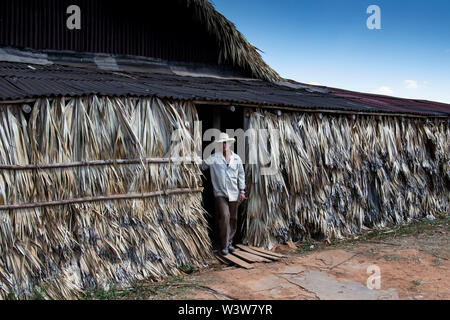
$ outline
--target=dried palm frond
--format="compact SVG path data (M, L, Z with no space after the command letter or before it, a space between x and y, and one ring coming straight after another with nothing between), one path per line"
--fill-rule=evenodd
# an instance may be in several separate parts
M192 125L198 118L193 104L155 99L119 98L91 96L91 97L44 99L37 100L28 121L18 106L0 106L0 163L4 165L53 164L94 160L141 159L135 163L25 170L0 169L0 201L2 205L52 201L97 196L124 194L141 194L175 188L197 188L201 183L201 173L197 165L192 163L145 163L146 158L193 156L199 135ZM201 193L186 193L141 199L113 200L0 211L0 297L6 297L11 291L20 298L30 297L36 286L45 287L47 296L53 298L72 298L81 290L94 287L106 287L114 284L125 285L137 279L148 278L156 279L164 276L178 274L178 267L188 263L199 265L210 256L211 250ZM173 132L179 141L172 141Z
M405 222L424 215L448 212L450 207L449 152L449 126L446 119L407 119L399 117L360 116L356 117L295 113L286 113L278 117L269 112L257 111L250 114L250 129L278 128L280 139L278 144L269 143L272 149L254 143L249 150L249 158L255 158L255 154L262 152L275 163L279 154L281 160L274 175L261 176L260 165L248 164L246 170L251 182L244 229L245 241L252 244L270 247L279 241L308 239L317 236L336 238L359 232L363 226L374 228ZM279 192L278 186L283 186L288 192Z
M256 78L273 82L280 80L280 76L271 68L266 64L259 53L257 48L250 44L240 32L236 29L235 25L216 10L209 0L192 0L184 1L180 1L189 8L193 8L194 17L201 25L205 25L209 34L216 39L219 49L219 64L229 63L234 66L238 66L245 70L250 71L251 75Z

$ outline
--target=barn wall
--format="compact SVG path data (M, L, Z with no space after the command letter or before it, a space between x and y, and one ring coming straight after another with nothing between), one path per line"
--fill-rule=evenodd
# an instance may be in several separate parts
M193 156L195 141L201 141L198 132L186 125L198 119L193 104L147 98L139 99L113 98L92 96L80 98L39 99L34 105L31 112L19 105L0 105L0 243L0 297L4 298L11 293L20 298L32 297L34 291L44 289L48 298L72 298L82 290L107 287L113 284L126 285L140 279L158 278L179 273L177 269L185 264L200 266L210 257L211 251L200 191L145 197L140 196L155 192L188 189L196 190L201 184L200 170L196 164L146 163L143 159L152 158ZM74 166L78 161L139 160L125 164L116 163ZM22 166L69 163L69 167L27 169ZM92 201L86 200L102 196L111 197L124 194L131 197L122 200L106 199ZM61 205L54 202L84 198L81 202ZM29 204L33 206L8 209L4 206L22 206ZM175 139L179 143L171 143L172 133Z
M450 131L447 119L418 119L384 116L343 116L296 113L286 113L280 116L264 111L250 113L250 128L272 130L279 133L279 141L273 133L268 141L264 141L255 148L249 150L251 156L267 157L276 169L271 175L261 175L262 166L246 164L247 179L250 187L246 211L245 240L254 245L270 247L278 242L304 240L312 238L339 238L360 232L365 227L374 228L407 222L428 215L448 213L450 209Z
M22 48L43 49L142 56L174 61L193 62L213 64L217 64L219 55L218 46L216 42L198 22L193 21L191 17L193 12L178 3L183 1L139 1L131 0L124 2L101 0L94 1L88 0L1 0L0 5L0 46L8 46ZM81 30L69 30L66 26L66 21L70 15L65 12L70 5L78 5L81 10Z

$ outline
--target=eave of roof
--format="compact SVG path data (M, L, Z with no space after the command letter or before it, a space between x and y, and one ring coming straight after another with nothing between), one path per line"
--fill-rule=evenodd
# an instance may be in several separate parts
M44 97L100 95L109 96L131 96L135 97L148 96L185 100L273 107L283 107L298 110L320 111L324 112L401 114L410 115L449 117L450 111L450 104L438 111L432 109L428 110L421 108L394 110L374 106L330 92L300 88L296 89L287 86L254 79L232 79L205 77L182 76L169 72L150 72L143 69L142 72L103 70L94 65L64 65L60 64L40 65L12 62L0 62L0 101L40 98Z
M318 90L322 92L327 92L354 102L374 107L382 111L401 113L421 113L430 114L435 113L450 114L450 104L432 101L415 99L402 98L383 95L359 92L325 86L311 85L292 80L288 80L288 82L295 85L299 85L304 88L309 88L313 90Z

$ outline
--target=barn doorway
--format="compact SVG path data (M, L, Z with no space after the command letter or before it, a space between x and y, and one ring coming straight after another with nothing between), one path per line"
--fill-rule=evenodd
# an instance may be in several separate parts
M202 137L206 130L213 128L218 129L222 132L226 132L227 129L231 129L236 130L244 128L244 109L237 107L233 108L224 106L206 105L197 105L197 110L199 118L202 124ZM216 212L215 212L213 188L211 181L211 178L209 170L203 172L204 175L203 180L204 191L203 192L203 201L205 210L208 212L208 217L209 235L214 249L219 249L218 230L215 220ZM238 216L238 226L234 240L239 244L242 240L242 225L244 221L243 212L244 214L243 205L242 203L239 207ZM202 151L212 142L210 141L202 141ZM236 146L234 146L234 152L236 152Z

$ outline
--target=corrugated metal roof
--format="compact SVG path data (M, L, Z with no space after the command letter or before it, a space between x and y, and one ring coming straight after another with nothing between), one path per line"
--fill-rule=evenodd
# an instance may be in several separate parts
M376 94L358 92L324 86L310 85L290 80L290 84L299 85L305 88L311 88L314 90L318 90L322 92L327 92L354 102L374 107L382 111L401 113L411 113L436 114L440 113L450 115L450 104L424 100L410 99L394 97Z
M228 79L201 77L182 76L171 73L115 71L101 70L90 64L74 66L57 64L47 65L33 65L21 63L0 62L0 100L13 100L51 96L77 96L95 94L113 96L157 96L161 98L169 98L187 100L196 100L258 105L291 107L307 109L326 109L340 111L365 112L408 113L445 116L449 116L449 105L439 110L417 107L409 109L405 107L394 109L373 105L337 94L328 92L317 92L301 88L297 89L260 80ZM409 101L404 99L405 103Z
M219 50L214 37L208 34L207 28L195 20L193 10L187 7L185 1L174 0L170 1L164 0L142 1L128 0L126 6L122 3L106 0L1 0L0 5L0 45L5 46L10 46L22 48L69 50L80 52L126 54L138 56L145 56L170 60L193 61L216 64L219 59ZM74 31L64 27L68 17L67 8L72 5L78 5L81 9L81 29Z
M265 63L257 49L247 41L231 22L218 12L208 0L154 0L150 1L134 0L122 1L94 0L0 0L0 46L13 47L23 49L66 51L115 55L143 56L170 61L207 64L219 67L226 66L231 70L254 78L275 81L279 79L279 75ZM76 30L66 29L67 8L72 5L77 5L81 10L80 23L82 27Z

